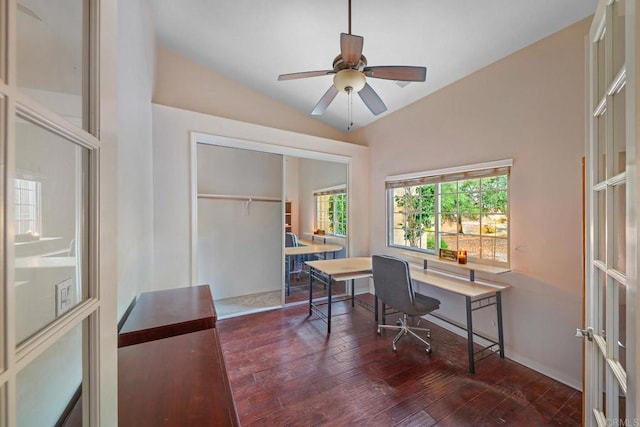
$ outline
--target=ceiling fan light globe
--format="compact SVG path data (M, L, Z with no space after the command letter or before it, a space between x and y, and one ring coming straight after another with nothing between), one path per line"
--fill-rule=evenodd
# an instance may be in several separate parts
M358 92L364 88L366 82L366 78L364 74L358 70L350 69L344 69L336 73L334 77L334 86L340 91L345 93L352 92Z

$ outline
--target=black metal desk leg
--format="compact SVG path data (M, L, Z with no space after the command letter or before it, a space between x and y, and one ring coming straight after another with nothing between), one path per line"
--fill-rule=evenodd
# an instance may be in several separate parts
M351 303L352 307L354 307L355 293L355 279L351 279Z
M312 314L312 286L313 282L314 268L310 266L309 273L309 316L313 315Z
M332 277L330 274L328 277L328 296L327 327L327 333L329 334L331 331L331 319L332 297Z
M497 313L498 331L498 337L500 352L500 357L505 358L504 346L503 329L502 309L501 300L501 293L499 290L496 294L496 309Z
M474 346L473 338L472 309L472 305L471 297L466 296L466 312L467 318L468 352L468 357L469 373L475 373L474 358L474 351L473 344Z
M286 296L290 296L290 257L289 255L285 255L285 274L286 292Z

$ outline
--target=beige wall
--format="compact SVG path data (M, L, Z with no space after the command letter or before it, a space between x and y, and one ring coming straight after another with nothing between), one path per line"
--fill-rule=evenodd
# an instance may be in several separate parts
M394 252L386 247L384 176L509 158L513 159L510 198L511 220L511 272L499 279L515 287L504 295L507 356L523 362L574 386L579 386L581 379L581 348L572 331L581 324L582 282L581 247L581 158L584 152L584 38L590 26L588 18L475 73L355 133L352 137L370 146L371 196L371 252ZM441 294L443 314L464 322L461 299ZM478 325L489 332L494 330L490 317L480 315Z
M250 123L337 140L346 141L347 135L312 118L246 87L198 64L159 44L156 51L156 79L153 99L154 103Z

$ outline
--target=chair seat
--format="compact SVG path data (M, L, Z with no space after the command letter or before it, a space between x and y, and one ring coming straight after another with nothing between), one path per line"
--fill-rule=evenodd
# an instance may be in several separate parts
M407 312L408 315L413 316L421 316L427 313L435 310L439 308L440 301L436 299L420 294L416 293L414 296L414 306L412 312Z

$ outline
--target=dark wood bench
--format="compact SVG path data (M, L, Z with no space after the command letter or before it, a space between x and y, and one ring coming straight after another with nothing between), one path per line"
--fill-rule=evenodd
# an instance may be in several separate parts
M214 327L217 319L209 285L198 286L146 292L140 294L120 330L118 340L118 346L121 347L207 329Z
M142 293L130 310L120 330L118 356L118 413L119 425L128 427L159 426L239 426L239 422L215 325L217 318L214 305L208 285ZM70 427L82 425L80 389L75 398L57 425Z
M119 425L131 427L136 426L235 426L239 424L216 328L204 330L119 348L118 353L119 372L118 377L118 415Z

